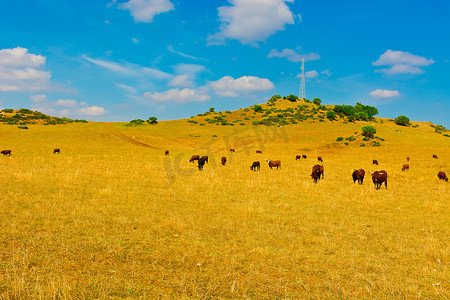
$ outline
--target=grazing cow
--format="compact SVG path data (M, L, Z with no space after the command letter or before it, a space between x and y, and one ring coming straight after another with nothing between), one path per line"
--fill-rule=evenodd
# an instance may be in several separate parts
M235 149L232 148L231 150L230 148L230 152L235 152Z
M323 177L324 169L322 165L316 165L312 168L312 172L311 176L313 179L315 184L316 183L317 183L321 176L321 174L323 179Z
M209 163L208 158L208 156L203 156L200 158L206 161L206 163Z
M301 155L296 155L296 160L300 160L301 159Z
M306 155L302 155L302 158L305 159L308 157Z
M194 161L199 159L200 158L199 155L193 155L189 161L190 162L194 162Z
M250 168L252 171L260 170L260 163L259 161L255 161Z
M166 150L165 153L166 156L170 155L169 154L169 150Z
M12 152L11 150L2 150L1 153L2 154L5 156L10 156Z
M402 171L409 170L409 164L404 164L402 168Z
M222 157L221 159L221 163L224 167L225 165L227 160L226 157Z
M378 165L378 161L377 160L373 160L373 164Z
M433 158L438 159L437 155L433 155Z
M260 150L256 150L256 154L259 154L257 153L262 154L262 151Z
M53 150L53 154L60 154L60 148L56 148Z
M407 157L407 161L409 162L410 158L411 157Z
M203 170L203 165L204 167L205 163L207 160L202 157L203 158L199 158L198 161L198 168L199 170Z
M281 168L281 161L277 160L276 161L274 160L267 160L268 164L271 169L274 167L278 168L276 169Z
M439 171L438 174L438 178L446 181L447 182L448 182L448 178L445 172Z
M359 184L363 184L363 180L365 175L365 171L362 169L358 169L360 170L354 170L353 174L352 175L354 183L355 183L357 180Z
M323 162L322 156L321 158L320 156L317 158L319 162Z
M375 171L374 173L370 173L372 174L372 178L374 185L377 190L380 189L381 186L384 181L385 185L385 186L387 190L387 172L384 170L380 170L382 171Z

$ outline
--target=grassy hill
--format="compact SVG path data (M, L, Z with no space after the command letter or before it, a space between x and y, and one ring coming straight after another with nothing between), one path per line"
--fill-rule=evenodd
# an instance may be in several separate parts
M310 112L317 104L277 100L274 105L261 104L262 109L293 110L300 105L308 105L302 111L311 117L293 124L251 125L253 121L264 121L266 115L251 109L209 114L188 119L162 122L155 125L127 127L125 123L90 122L51 126L28 124L29 131L0 124L0 149L12 149L12 156L0 157L0 191L2 208L0 212L0 298L7 298L186 298L312 298L317 299L366 298L448 298L450 215L448 198L450 185L436 177L439 170L450 174L450 139L425 122L412 122L414 127L397 126L392 120L377 118L369 122L349 121L346 117L331 121L322 116L326 111ZM388 174L388 188L374 189L369 172L384 169ZM317 163L317 155L324 159L325 178L315 185L310 176L312 166ZM201 173L189 159L193 154L208 155L210 160ZM364 141L360 131L365 124L376 127L378 138ZM357 168L366 169L364 185L353 184L350 173ZM234 126L209 123L205 120L223 115ZM283 163L280 170L269 170L265 159L279 159ZM261 172L249 171L253 161L261 161ZM410 171L400 171L408 155ZM306 154L308 159L294 160L297 154ZM219 165L222 155L228 159L226 166ZM52 154L53 148L61 148L61 154ZM375 158L381 165L371 165Z

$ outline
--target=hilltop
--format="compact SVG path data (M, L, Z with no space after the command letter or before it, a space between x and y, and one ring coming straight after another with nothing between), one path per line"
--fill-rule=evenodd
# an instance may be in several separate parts
M22 108L17 110L11 109L4 109L0 111L0 122L9 125L20 125L22 126L30 124L36 124L51 125L64 124L76 122L87 123L87 120L76 119L72 119L64 117L61 118L47 115L38 111L34 111Z

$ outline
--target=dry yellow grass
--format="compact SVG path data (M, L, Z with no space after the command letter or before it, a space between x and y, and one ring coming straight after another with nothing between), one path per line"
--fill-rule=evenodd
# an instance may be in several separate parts
M360 130L362 124L322 123L303 123L281 127L194 125L181 120L127 129L121 124L90 123L53 126L29 125L29 131L6 125L0 125L0 148L13 150L12 157L0 157L0 258L0 297L6 299L29 298L112 298L116 297L145 298L248 298L265 299L288 298L402 298L449 299L449 196L450 184L437 179L439 169L450 175L450 139L436 133L424 122L417 128L398 127L385 119L383 124L375 124L377 135L387 140L378 147L359 147L359 142L344 146L333 143L338 136L347 137ZM388 189L374 190L368 171L382 170L388 171ZM325 178L315 185L309 175L318 155L324 158ZM200 173L188 159L192 154L209 155L210 161ZM364 185L353 184L350 173L358 167L367 171ZM282 170L269 170L265 159L282 160ZM261 161L261 172L251 172L249 166L256 160ZM407 156L411 156L410 171L400 171ZM309 159L295 161L295 154L307 154ZM222 155L229 159L225 168L220 165ZM61 154L52 154L53 148L61 148ZM372 159L378 159L380 166L372 166ZM142 144L152 145L161 149L146 148ZM229 153L228 148L236 148L236 154ZM166 149L170 150L170 156L163 156ZM440 159L431 159L436 153Z

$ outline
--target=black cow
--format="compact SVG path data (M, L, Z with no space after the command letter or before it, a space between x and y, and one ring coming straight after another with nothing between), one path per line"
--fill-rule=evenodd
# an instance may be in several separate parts
M255 161L250 168L252 171L260 170L260 163L259 161Z
M352 175L354 183L355 183L357 180L359 184L363 184L363 180L365 175L365 171L362 169L358 169L360 170L354 170L353 174Z
M53 154L60 154L60 148L56 148L53 150Z
M199 170L203 170L203 165L204 167L205 163L207 160L202 157L203 158L199 158L198 161L198 168Z
M5 156L9 156L13 153L12 152L11 150L2 150L1 153L2 154Z

